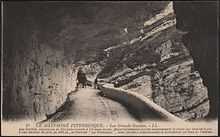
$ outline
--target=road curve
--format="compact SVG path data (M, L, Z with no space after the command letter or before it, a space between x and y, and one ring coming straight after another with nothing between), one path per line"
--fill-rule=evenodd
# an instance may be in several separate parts
M130 122L135 121L137 120L128 112L126 108L119 103L107 98L103 97L102 97L98 94L99 90L94 89L90 88L82 88L77 91L70 94L69 96L69 100L63 110L58 112L49 119L46 121L63 121L74 122L78 121L83 122L89 122L87 121L96 122L100 121L112 122L127 121L125 122L132 121Z

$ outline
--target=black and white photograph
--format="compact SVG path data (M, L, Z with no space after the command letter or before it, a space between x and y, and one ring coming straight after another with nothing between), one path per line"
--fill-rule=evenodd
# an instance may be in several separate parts
M104 135L111 136L119 135L144 136L153 135L218 135L219 87L219 40L218 36L219 30L219 1L213 1L1 1L1 8L1 114L1 135L26 135L55 135L78 135L83 136L88 135L97 136Z

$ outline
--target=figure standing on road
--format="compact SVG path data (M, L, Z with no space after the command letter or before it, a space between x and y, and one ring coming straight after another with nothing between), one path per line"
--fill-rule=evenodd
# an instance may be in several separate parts
M98 83L97 76L94 81L94 88L97 89L98 88L97 85L97 81Z
M84 88L86 87L87 79L85 74L82 69L83 68L79 68L77 75L77 89L81 83L83 89Z

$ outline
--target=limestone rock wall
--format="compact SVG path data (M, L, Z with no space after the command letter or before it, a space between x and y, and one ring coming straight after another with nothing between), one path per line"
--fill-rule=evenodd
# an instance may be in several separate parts
M184 45L175 45L170 43L168 40L167 42L160 45L163 50L166 49L166 55L167 57L164 61L163 54L161 56L161 61L158 70L154 74L152 79L153 99L156 103L165 108L170 112L184 119L193 119L205 117L209 111L209 104L208 93L207 89L204 85L199 73L193 69L193 62L192 58L187 54L189 53L184 53L184 48L185 49ZM171 52L175 47L179 47L179 51ZM165 48L164 45L170 45ZM182 56L180 59L181 53L182 51Z
M198 71L194 69L194 62L187 49L182 41L182 34L175 26L175 15L171 13L143 28L144 32L134 41L126 42L117 45L106 50L107 58L106 64L99 76L103 81L114 84L115 87L120 87L135 92L137 92L149 98L170 112L179 117L187 120L204 118L208 114L210 106L209 104L208 93L206 86L204 86L203 81Z
M5 102L5 112L10 111L9 115L5 114L7 118L14 117L12 113L16 114L15 118L22 116L21 117L40 119L44 118L45 114L49 114L53 112L62 105L66 98L67 93L74 89L75 85L75 74L72 70L72 66L65 60L64 56L64 52L61 50L55 50L48 45L35 42L36 38L32 37L31 38L29 45L25 50L16 50L13 59L12 66L5 65L5 75L6 76L11 78L5 78L4 85L4 90L10 93L3 92L4 95L10 94L8 96L8 102ZM15 94L11 93L15 92ZM34 43L31 42L34 41Z

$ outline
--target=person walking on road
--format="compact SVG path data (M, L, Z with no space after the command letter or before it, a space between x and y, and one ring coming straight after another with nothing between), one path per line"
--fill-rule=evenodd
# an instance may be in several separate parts
M85 74L82 69L83 68L79 68L77 75L77 89L81 84L83 89L84 88L86 87L87 79Z
M97 83L98 81L97 76L94 81L94 88L97 89L98 89Z

